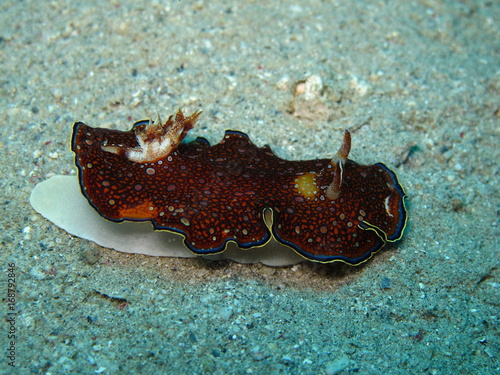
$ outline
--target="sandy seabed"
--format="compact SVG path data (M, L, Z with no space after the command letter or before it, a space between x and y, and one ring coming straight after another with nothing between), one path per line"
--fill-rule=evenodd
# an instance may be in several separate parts
M500 299L499 220L500 3L496 1L304 1L296 2L156 1L147 6L128 0L107 2L87 1L5 1L0 4L0 109L4 119L0 131L2 214L1 256L3 292L0 373L18 374L131 374L497 374L500 370L499 303ZM194 134L217 144L226 128L246 132L257 145L269 144L278 156L289 159L329 158L337 150L343 129L351 128L353 139L352 159L367 165L381 161L396 171L406 191L409 220L403 240L385 249L361 266L304 264L278 268L199 259L161 258L123 254L71 236L36 214L27 201L35 184L53 175L76 173L69 145L73 122L82 121L90 125L128 130L134 121L175 112L180 107L187 111L204 110ZM297 83L312 80L311 96L297 95Z

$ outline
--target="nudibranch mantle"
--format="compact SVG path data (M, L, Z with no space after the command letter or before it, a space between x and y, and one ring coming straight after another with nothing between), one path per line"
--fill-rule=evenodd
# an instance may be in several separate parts
M306 259L325 263L339 261L355 265L366 260L386 243L399 240L403 233L407 218L404 202L405 194L394 173L382 163L363 166L347 158L351 147L350 133L345 131L343 144L332 160L287 161L274 155L269 146L259 148L252 143L246 134L227 129L221 143L211 146L203 137L189 143L180 143L199 117L200 111L186 118L180 111L164 124L147 121L137 122L131 130L126 132L90 127L80 122L74 124L72 143L82 192L94 208L105 218L112 221L151 221L155 229L176 232L183 235L185 246L198 255L214 254L224 251L228 242L233 241L243 249L265 245L272 237L290 247Z

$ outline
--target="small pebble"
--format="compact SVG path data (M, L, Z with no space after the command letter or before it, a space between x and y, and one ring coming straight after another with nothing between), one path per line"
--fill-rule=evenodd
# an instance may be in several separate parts
M100 253L98 248L92 247L87 249L86 249L84 253L84 259L87 264L92 265L98 262L100 258Z
M232 315L233 311L232 308L228 307L223 307L219 312L219 316L220 316L222 320L228 321Z
M257 361L260 361L270 356L270 354L266 352L259 346L256 346L251 349L250 354L253 359Z
M349 358L347 355L343 354L342 355L333 361L328 363L325 368L325 374L328 375L334 375L338 374L346 368L349 364Z
M39 280L40 280L44 279L47 275L38 267L34 267L29 271L30 275Z
M380 288L383 289L390 289L391 287L391 280L387 277L382 277L381 281L380 282Z

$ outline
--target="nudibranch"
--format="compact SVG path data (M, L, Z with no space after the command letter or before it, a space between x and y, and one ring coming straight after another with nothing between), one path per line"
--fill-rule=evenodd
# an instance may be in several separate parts
M405 194L394 172L381 163L365 166L348 159L351 146L351 134L346 129L341 147L332 159L301 161L288 161L275 156L269 146L259 148L252 143L246 134L228 129L221 142L212 146L202 137L188 143L182 141L198 119L200 112L196 112L186 118L180 110L165 122L142 121L135 123L131 130L126 132L90 127L80 122L74 123L71 149L75 152L81 190L92 206L106 219L117 222L128 221L151 221L155 229L175 232L184 235L184 245L197 255L215 254L223 251L231 240L244 249L264 245L273 237L308 260L325 263L339 261L354 265L367 260L387 242L397 241L402 237L407 217L404 202Z

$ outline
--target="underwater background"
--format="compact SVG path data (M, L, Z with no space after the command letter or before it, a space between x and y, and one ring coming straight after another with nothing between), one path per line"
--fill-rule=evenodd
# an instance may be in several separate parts
M499 304L500 300L499 235L500 3L496 1L244 1L154 1L147 5L128 1L3 1L0 5L0 108L4 123L0 126L2 314L0 373L18 374L117 373L165 374L497 374L500 370ZM172 114L181 108L187 113L204 110L196 128L189 133L218 143L227 128L245 132L259 147L267 143L278 156L291 160L329 158L337 151L343 130L349 127L354 141L350 158L362 164L384 163L396 173L407 194L408 223L402 240L385 248L360 266L303 262L294 266L272 267L256 264L124 254L67 234L36 213L28 203L33 186L53 175L76 175L70 141L73 122L82 121L92 126L128 130L135 121Z

